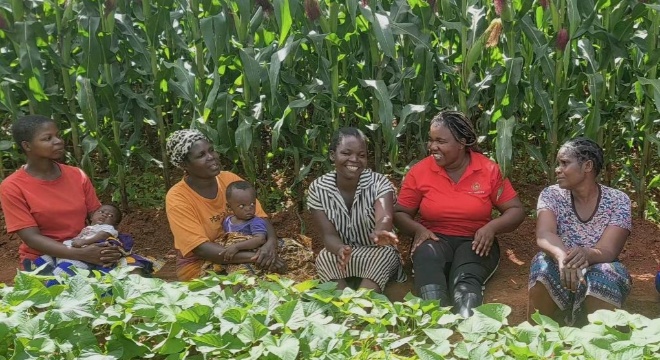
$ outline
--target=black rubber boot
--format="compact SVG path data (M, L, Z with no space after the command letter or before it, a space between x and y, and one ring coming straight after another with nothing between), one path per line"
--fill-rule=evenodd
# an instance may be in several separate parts
M473 308L482 305L478 295L474 293L464 293L456 292L454 298L454 312L466 318L473 315Z
M448 303L446 288L445 290L441 285L435 284L428 284L421 287L419 291L420 297L425 300L439 300L441 306L446 306Z

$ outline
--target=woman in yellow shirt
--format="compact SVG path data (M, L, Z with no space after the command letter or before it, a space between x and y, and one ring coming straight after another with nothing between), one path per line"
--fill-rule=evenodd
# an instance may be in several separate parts
M184 178L170 189L166 196L166 210L170 227L174 237L174 245L177 252L177 277L181 280L188 280L201 276L204 272L203 265L207 261L217 264L255 263L262 268L273 270L281 270L286 266L276 253L277 239L273 227L267 222L267 242L255 251L250 250L240 251L228 262L222 254L226 248L214 241L223 235L222 222L227 214L226 188L231 183L242 179L232 172L221 171L219 157L209 139L198 130L180 130L171 134L167 141L167 152L171 162L185 172ZM267 215L257 200L255 215L266 219Z

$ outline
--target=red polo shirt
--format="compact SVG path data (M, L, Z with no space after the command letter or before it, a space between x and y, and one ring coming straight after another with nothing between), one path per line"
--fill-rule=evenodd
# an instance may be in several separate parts
M0 201L5 218L8 233L13 233L26 228L37 227L42 235L60 242L73 238L86 226L86 220L89 214L101 206L91 181L81 169L59 163L61 174L59 178L47 181L35 178L28 174L23 167L18 170L4 180L0 186ZM21 264L25 258L33 260L42 254L38 251L29 247L23 241L19 246L19 257Z
M473 237L476 231L490 221L493 206L501 205L515 198L517 194L508 179L503 178L498 165L480 153L470 151L471 161L458 183L454 183L443 168L437 165L433 157L429 156L414 165L406 175L397 199L397 204L408 209L418 209L419 222L431 231L445 235Z

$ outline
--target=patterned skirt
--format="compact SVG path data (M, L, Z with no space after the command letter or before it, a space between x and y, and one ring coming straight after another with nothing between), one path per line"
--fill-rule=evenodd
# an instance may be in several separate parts
M565 320L567 325L573 325L577 319L584 315L584 303L586 296L592 296L608 303L620 309L631 289L632 279L623 264L617 261L609 263L601 263L592 265L588 267L584 278L585 282L579 284L576 291L572 292L562 286L558 266L554 259L543 252L539 252L531 262L529 285L530 290L538 282L544 284L553 300L562 311L568 312Z
M324 282L351 277L365 278L374 281L383 290L387 282L392 278L399 282L406 282L406 276L403 271L401 257L398 251L394 247L386 246L352 246L352 250L349 262L345 271L341 270L338 265L337 256L333 254L325 249L321 250L316 260L316 266L319 278Z
M311 239L303 235L298 235L297 239L287 238L282 238L278 239L277 255L286 263L286 271L283 276L294 280L300 282L313 278L316 273L313 263L313 259L314 255L311 249L312 243ZM249 275L259 277L268 273L265 269L260 269L254 264L228 264L222 265L206 261L202 265L198 275L194 277L204 276L208 271L227 274L238 271L246 272ZM249 236L232 232L224 235L215 241L216 242L226 247L239 242L249 239Z

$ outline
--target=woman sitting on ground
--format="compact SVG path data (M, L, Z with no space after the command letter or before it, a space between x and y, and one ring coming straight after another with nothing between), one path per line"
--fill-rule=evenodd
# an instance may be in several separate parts
M530 270L528 316L537 310L542 314L559 320L555 313L558 309L568 312L565 319L568 325L572 325L584 315L600 309L612 309L621 307L631 288L631 278L627 270L618 260L631 229L631 202L626 194L598 183L597 178L603 166L603 150L592 139L576 138L565 143L560 149L557 156L558 165L556 169L557 183L544 189L539 196L537 208L538 215L536 228L537 244L541 250L533 259Z
M335 170L316 179L309 187L307 203L315 222L319 226L324 246L316 259L317 273L322 281L333 281L338 283L338 288L343 289L349 285L347 280L357 280L357 286L382 292L387 282L393 278L400 282L405 281L405 275L402 270L400 254L394 245L398 242L396 235L392 232L392 210L394 195L394 189L390 181L382 175L367 168L367 148L365 136L360 130L353 128L342 128L334 135L329 148L330 159L334 164Z
M424 299L438 299L442 306L454 306L455 311L466 317L472 315L472 309L483 303L483 286L499 265L500 251L495 235L515 230L525 218L522 205L510 182L502 176L498 165L477 151L477 135L469 121L461 112L443 111L431 120L428 147L430 155L413 166L405 177L395 208L395 226L402 231L415 237L411 248L416 292ZM493 206L502 214L494 220L491 215ZM414 220L419 214L419 221Z
M218 155L209 139L198 130L180 130L171 134L167 141L166 148L170 162L184 171L184 178L170 189L166 196L166 209L170 227L174 237L174 246L177 251L177 275L180 280L188 280L199 277L205 273L204 265L206 261L219 265L232 264L255 263L264 269L283 270L286 264L276 254L277 239L273 227L267 222L267 241L256 250L242 250L235 253L230 259L226 259L225 247L217 242L224 233L222 224L228 213L227 207L226 190L230 183L243 180L236 174L226 171L221 171ZM257 200L255 215L266 219L267 215Z
M106 242L83 247L68 247L62 242L76 237L85 226L89 216L101 206L91 182L81 169L60 163L65 153L65 146L55 121L47 117L38 115L30 115L18 119L12 126L12 135L18 147L26 155L27 163L0 183L0 198L8 233L16 233L22 241L19 247L19 269L29 271L39 268L35 261L46 255L53 259L71 259L100 266L114 266L123 255L116 246L109 246ZM44 266L42 274L51 276L53 267Z

